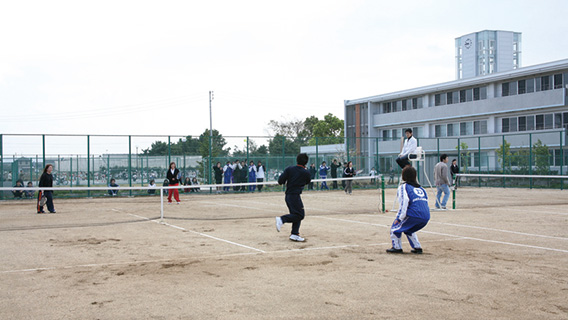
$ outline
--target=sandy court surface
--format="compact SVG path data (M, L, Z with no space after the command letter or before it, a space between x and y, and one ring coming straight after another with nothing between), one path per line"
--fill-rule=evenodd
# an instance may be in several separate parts
M275 231L274 216L287 213L283 193L200 195L182 195L182 205L165 205L165 219L161 224L159 198L54 199L58 214L34 215L34 204L28 201L0 202L0 319L264 319L268 318L329 319L568 319L568 191L483 188L460 188L457 192L457 210L433 211L430 223L418 234L424 250L422 255L411 255L407 239L403 239L404 255L389 255L384 250L390 247L389 228L395 213L379 213L379 192L375 190L355 190L351 197L340 191L303 193L307 215L300 230L308 242L296 243L288 240L291 225L285 224L281 233ZM391 209L396 190L386 190L386 208ZM433 194L429 189L430 205L434 207Z

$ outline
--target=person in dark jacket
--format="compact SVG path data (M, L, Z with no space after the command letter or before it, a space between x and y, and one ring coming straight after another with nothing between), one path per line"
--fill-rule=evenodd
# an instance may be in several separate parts
M450 167L450 171L452 178L454 186L454 189L457 189L458 185L458 178L457 174L459 174L459 167L457 164L457 160L455 159L453 159Z
M219 185L222 184L223 172L223 170L220 162L217 162L216 166L213 167L215 180L215 184ZM217 190L220 190L221 187L217 187Z
M310 177L311 180L315 179L315 178L317 171L314 163L312 163L309 169ZM314 183L312 182L311 181L308 185L308 190L313 190Z
M43 207L40 203L42 196L46 196L46 203L49 213L56 213L53 202L53 190L40 190L38 193L37 214L44 213ZM52 164L47 164L44 169L39 181L39 187L49 188L53 187L53 178L52 174L53 166Z
M350 160L347 164L345 169L344 170L344 177L349 178L353 178L351 177L355 176L355 171L352 165L352 163ZM350 179L346 179L345 181L346 185L345 189L345 193L351 195L352 193L352 180Z
M118 190L116 189L109 189L108 191L109 195L113 196L117 196L118 194ZM119 186L114 178L113 178L110 180L109 187L119 187Z
M167 172L167 178L169 182L170 187L179 185L181 176L179 171L176 167L176 166L175 162L171 162L169 168ZM168 203L172 204L172 195L173 195L178 205L179 203L180 205L179 193L177 188L172 188L174 189L168 189Z
M337 178L337 169L341 167L342 164L335 159L334 159L331 165L331 178ZM338 189L338 185L337 181L333 181L332 185L333 185L332 189Z
M279 185L286 184L285 201L290 213L276 218L276 228L279 233L284 223L292 223L292 228L290 238L290 240L300 242L306 241L299 234L299 230L301 222L304 218L305 214L304 207L300 196L305 185L311 182L310 174L305 168L309 158L307 154L302 153L297 156L297 165L288 167L284 171L278 180Z

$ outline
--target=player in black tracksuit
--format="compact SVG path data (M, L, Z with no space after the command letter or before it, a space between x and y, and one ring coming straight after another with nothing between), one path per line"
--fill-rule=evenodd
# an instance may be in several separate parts
M300 196L305 185L311 183L310 173L305 167L308 162L308 157L306 153L302 153L297 156L297 165L286 168L277 181L281 185L286 184L286 190L285 201L290 213L276 218L276 225L277 231L280 231L281 227L284 223L292 223L292 229L290 237L290 240L301 242L306 240L298 235L301 222L305 217L304 207Z
M44 213L43 206L40 206L40 201L43 195L45 195L47 199L46 203L49 213L56 213L53 203L53 190L39 190L38 194L37 213ZM47 164L43 171L39 181L39 187L47 187L49 188L53 187L53 178L51 173L53 169L53 165Z

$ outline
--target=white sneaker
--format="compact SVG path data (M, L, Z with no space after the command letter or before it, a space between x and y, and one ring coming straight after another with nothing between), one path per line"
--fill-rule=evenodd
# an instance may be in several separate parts
M178 201L177 204L178 205L182 203Z
M298 235L293 234L291 235L290 236L290 240L298 242L303 242L306 240Z
M276 229L279 233L281 230L281 226L282 228L283 223L282 219L279 217L277 217L275 218L276 222Z

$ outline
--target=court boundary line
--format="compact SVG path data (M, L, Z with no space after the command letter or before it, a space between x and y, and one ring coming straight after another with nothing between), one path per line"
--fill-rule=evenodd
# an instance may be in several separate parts
M63 266L45 267L20 269L0 271L0 274L5 274L20 273L44 271L61 270L78 268L101 267L126 265L137 264L154 263L176 261L202 260L254 255L259 256L265 254L274 254L300 252L309 252L313 251L326 250L350 248L360 248L369 247L390 245L390 242L385 242L383 243L373 243L363 245L359 244L304 248L298 248L269 251L259 252L250 252L232 253L216 255L207 255L199 257L183 258L170 258L150 260L129 261L101 263L95 263L72 265ZM442 239L423 241L423 243L429 243L447 241L452 241L467 240L464 238L455 237L451 239Z
M545 247L529 245L521 244L512 242L508 242L496 240L483 239L479 238L464 236L460 236L456 235L424 230L419 231L425 233L453 237L457 237L465 239L501 244L515 246L537 249L566 253L568 253L568 250L551 248L552 247ZM334 218L327 217L321 216L313 216L319 218L338 221L369 225L390 228L390 225L384 225L365 222L354 220Z

